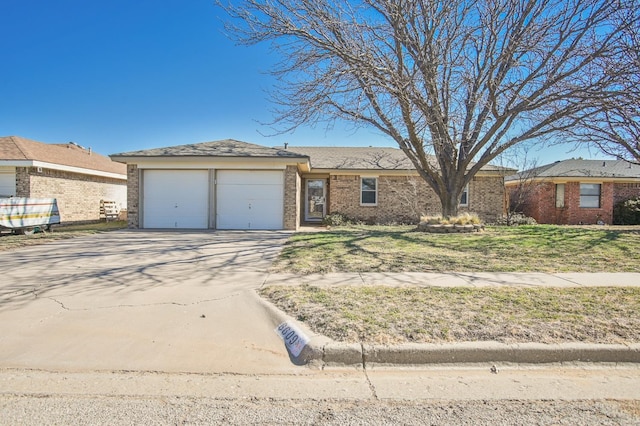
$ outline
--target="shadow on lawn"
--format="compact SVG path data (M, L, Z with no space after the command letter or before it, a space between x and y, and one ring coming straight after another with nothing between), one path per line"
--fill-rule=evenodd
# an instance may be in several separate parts
M357 270L361 272L366 265L370 270L391 271L400 271L417 268L423 271L436 271L443 268L436 265L446 265L445 269L455 268L457 264L475 269L482 268L486 258L490 261L500 258L528 256L534 251L551 262L572 253L579 254L600 252L610 256L636 256L637 246L629 242L637 237L640 229L595 229L579 227L535 225L509 228L505 227L489 227L485 232L466 234L438 234L424 233L409 227L392 227L388 228L374 227L341 228L312 234L298 234L289 241L281 255L281 259L289 263L296 269L299 260L305 261L312 272L321 272ZM469 254L473 259L464 260L458 254Z

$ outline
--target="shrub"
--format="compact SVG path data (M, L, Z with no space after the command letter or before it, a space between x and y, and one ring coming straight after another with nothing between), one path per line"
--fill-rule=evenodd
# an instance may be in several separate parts
M517 212L513 212L496 220L495 225L500 226L507 226L530 225L536 225L537 223L535 219L527 216L522 213Z
M640 196L635 198L629 199L618 203L614 206L613 215L613 224L618 225L636 225L640 224Z
M323 224L331 226L344 226L356 224L359 222L352 218L351 218L344 214L337 212L325 216L323 220Z
M466 213L461 214L454 218L451 219L455 221L451 223L462 225L476 224L480 224L482 222L481 221L478 215L474 213L470 213L466 212Z
M420 221L420 223L427 224L441 224L443 219L442 216L421 216Z
M480 224L481 221L478 215L474 213L462 213L457 216L448 218L444 218L441 216L422 216L420 222L422 224L455 224L459 225L476 224Z

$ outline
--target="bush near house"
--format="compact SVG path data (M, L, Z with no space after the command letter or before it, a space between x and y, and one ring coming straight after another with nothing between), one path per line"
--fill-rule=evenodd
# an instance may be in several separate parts
M613 217L613 223L616 225L640 225L640 196L635 198L629 199L618 203L614 206Z

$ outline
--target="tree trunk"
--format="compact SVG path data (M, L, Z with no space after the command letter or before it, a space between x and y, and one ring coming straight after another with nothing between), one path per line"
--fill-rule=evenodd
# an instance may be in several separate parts
M442 217L452 217L457 216L460 199L460 194L455 193L455 190L450 192L446 192L439 194L442 207Z

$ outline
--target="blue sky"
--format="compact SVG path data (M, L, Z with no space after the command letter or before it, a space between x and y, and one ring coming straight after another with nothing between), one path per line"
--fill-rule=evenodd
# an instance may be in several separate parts
M261 136L272 131L259 123L271 121L266 92L274 81L265 73L277 59L271 56L267 46L238 47L224 35L222 21L226 16L209 0L111 0L107 1L55 0L0 0L0 59L0 136L16 135L48 143L61 143L72 141L106 155L120 152L230 138L271 146L282 144L328 146L342 145L363 146L394 146L393 142L373 130L360 130L354 133L347 125L328 131L323 127L298 129L295 133L270 137ZM529 158L538 158L538 164L574 157L606 158L596 151L581 149L570 153L571 145L529 151Z

